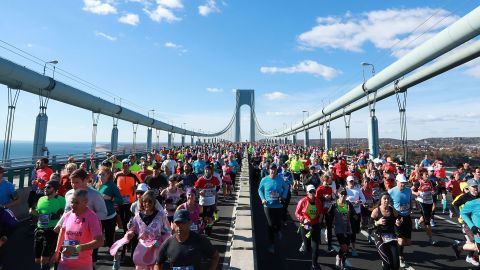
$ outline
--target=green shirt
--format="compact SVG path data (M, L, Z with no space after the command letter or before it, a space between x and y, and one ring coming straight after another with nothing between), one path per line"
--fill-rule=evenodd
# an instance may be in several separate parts
M66 201L64 197L58 195L51 199L48 199L48 196L44 196L40 198L37 204L36 210L38 213L38 217L37 228L50 228L55 227L58 221L62 215L65 208Z
M137 172L141 170L141 166L139 164L135 163L129 167L129 170L133 172Z
M109 196L113 198L113 200L105 200L105 204L107 209L107 215L110 216L114 214L115 212L115 204L121 205L123 202L122 197L118 188L116 184L112 181L107 181L100 186L98 190L102 195L103 196L104 194Z

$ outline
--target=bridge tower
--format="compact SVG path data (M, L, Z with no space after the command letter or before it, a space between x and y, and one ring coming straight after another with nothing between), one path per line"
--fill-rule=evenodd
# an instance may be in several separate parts
M236 97L235 130L235 142L241 142L240 133L240 109L242 105L248 105L250 108L250 142L255 142L255 115L254 94L254 90L243 90L237 89L236 93Z

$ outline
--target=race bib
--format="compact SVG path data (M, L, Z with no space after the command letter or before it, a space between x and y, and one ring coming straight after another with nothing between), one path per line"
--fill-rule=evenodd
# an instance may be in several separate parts
M64 240L64 246L75 246L80 244L80 242L76 240ZM67 256L63 255L63 258L66 259L73 260L78 259L80 253L76 252L71 255L72 256Z
M325 201L323 205L324 205L324 208L330 208L332 204L332 201Z
M172 270L194 270L194 266L181 266L179 267L172 267Z
M424 192L422 195L422 197L423 203L428 204L432 204L433 202L433 197L431 192Z
M270 191L269 193L270 197L270 201L273 202L274 202L278 201L280 196L278 192L274 191Z
M399 211L401 212L405 212L410 211L410 204L408 203L406 204L400 204L400 206Z
M40 214L38 218L38 225L42 227L48 227L50 220L50 215L48 214Z
M193 231L197 232L198 230L198 225L194 223L193 222L190 228L192 232Z
M123 204L129 204L130 203L130 199L129 196L124 196L122 197L123 201Z
M213 197L214 195L214 193L212 189L205 189L204 192L204 197Z
M382 241L385 243L392 242L390 241L395 241L397 240L397 236L395 234L391 233L383 233L385 234L381 234Z

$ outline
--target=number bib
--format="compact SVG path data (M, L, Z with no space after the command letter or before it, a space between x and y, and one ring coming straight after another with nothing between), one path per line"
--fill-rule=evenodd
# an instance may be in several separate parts
M122 197L123 201L123 204L129 204L130 203L130 199L129 196L124 196Z
M178 267L172 267L172 270L194 270L194 266L180 266Z
M38 218L38 225L42 227L48 227L50 220L50 215L48 214L40 214Z
M279 199L279 193L275 191L270 191L269 193L270 197L270 201L273 202L277 202Z
M323 207L328 209L329 208L331 207L332 203L332 201L324 201Z
M64 246L72 246L79 245L80 243L79 241L75 240L64 240ZM79 254L77 251L70 256L66 257L68 256L63 255L63 258L66 259L73 260L78 259L79 255Z
M194 223L192 223L190 228L191 230L192 231L197 232L198 230L198 225Z
M395 234L391 233L383 233L385 234L381 234L382 241L385 243L392 242L390 241L395 241L397 240L397 236Z

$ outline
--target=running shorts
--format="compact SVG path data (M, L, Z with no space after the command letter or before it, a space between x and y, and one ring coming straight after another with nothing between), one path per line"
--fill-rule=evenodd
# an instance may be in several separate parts
M208 206L203 206L203 210L202 217L208 217L213 218L215 209L215 205L212 205Z
M419 203L421 209L421 213L423 217L424 221L424 225L430 225L430 223L432 215L432 204L429 204Z
M396 232L398 237L401 238L407 239L411 239L412 229L412 221L410 216L404 216L402 217L401 218L401 222L400 226L396 227Z

